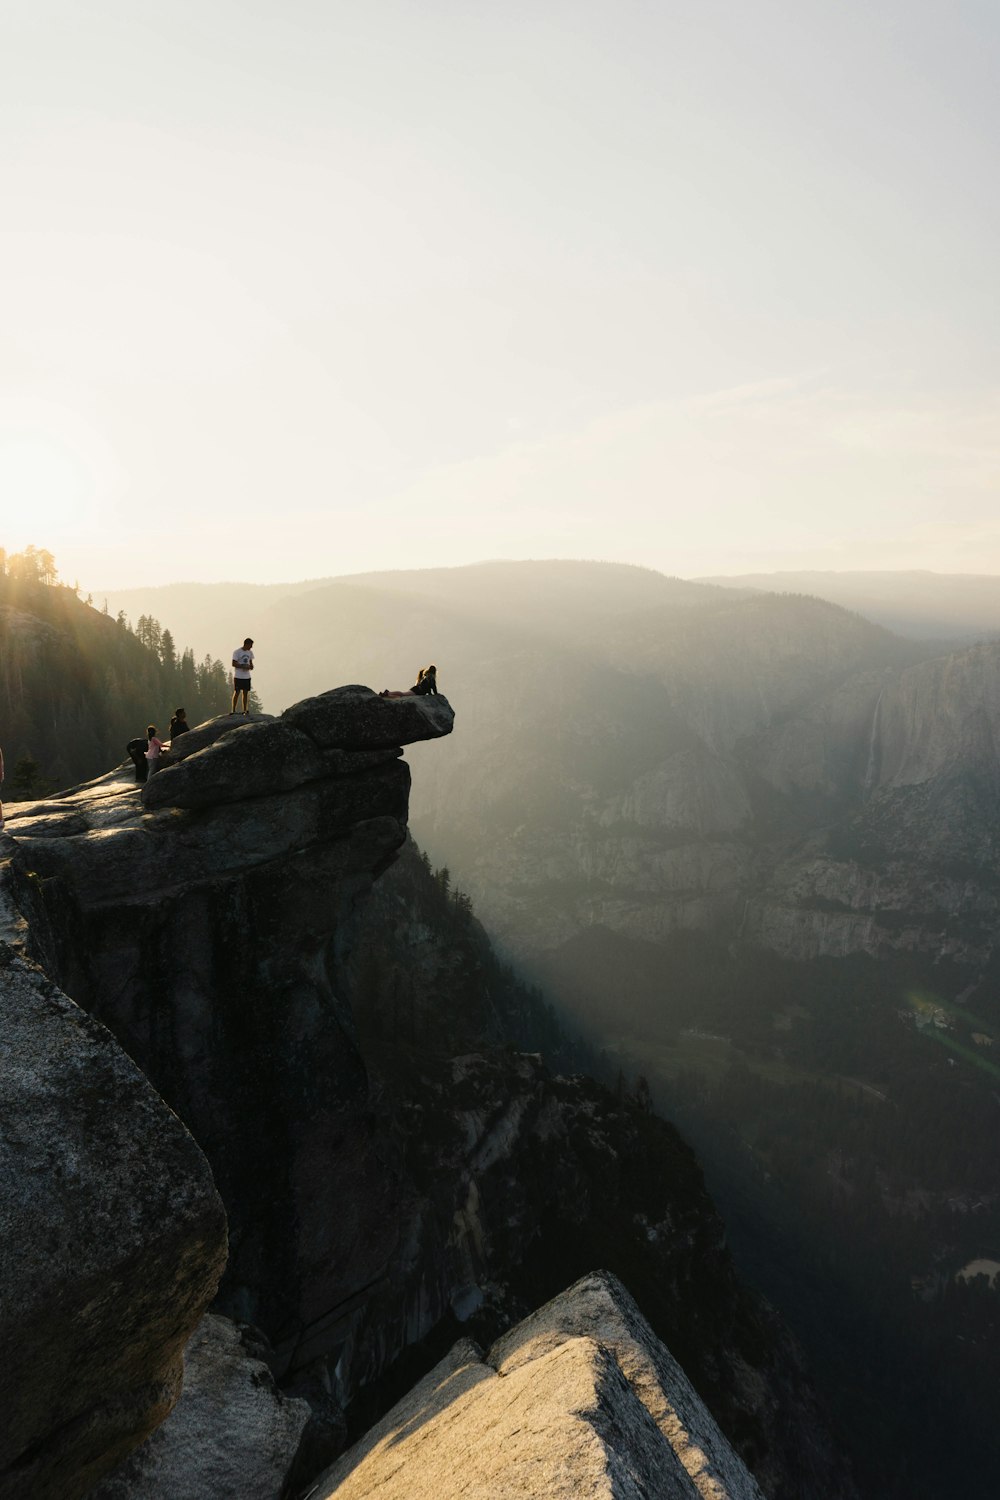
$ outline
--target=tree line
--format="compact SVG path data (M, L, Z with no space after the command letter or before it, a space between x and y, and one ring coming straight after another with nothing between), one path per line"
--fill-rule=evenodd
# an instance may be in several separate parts
M154 722L164 735L174 708L183 706L192 725L228 710L231 699L229 671L222 661L207 654L198 662L191 648L179 649L170 630L150 615L142 615L134 626L122 611L115 617L78 597L78 588L60 583L54 557L43 549L29 547L16 554L0 548L0 741L7 764L6 794L9 800L29 799L101 774L124 760L126 743ZM260 713L260 702L253 695L250 708Z

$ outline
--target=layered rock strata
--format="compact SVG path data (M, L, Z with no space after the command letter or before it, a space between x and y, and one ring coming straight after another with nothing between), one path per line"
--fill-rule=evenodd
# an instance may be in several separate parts
M549 1500L573 1500L582 1495L618 1500L763 1500L760 1489L734 1453L673 1357L653 1333L621 1283L605 1272L586 1277L505 1335L485 1355L469 1340L460 1340L442 1362L320 1480L316 1500L417 1500L426 1495L438 1500L510 1500L544 1496Z

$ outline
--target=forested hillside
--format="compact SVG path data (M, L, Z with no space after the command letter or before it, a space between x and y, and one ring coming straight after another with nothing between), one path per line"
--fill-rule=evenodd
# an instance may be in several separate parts
M59 583L52 554L31 548L20 554L0 554L0 743L6 764L5 798L32 797L97 775L125 758L125 744L153 722L165 733L174 708L183 705L192 724L229 708L229 677L221 661L207 657L197 663L191 649L179 649L169 629L150 616L142 615L134 627L122 612L115 618L79 598L74 588Z

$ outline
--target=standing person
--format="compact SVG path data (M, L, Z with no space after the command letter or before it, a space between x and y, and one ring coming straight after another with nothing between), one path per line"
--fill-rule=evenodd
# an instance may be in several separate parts
M156 726L152 725L147 727L148 744L146 752L147 770L147 776L151 776L159 770L159 761L163 746L162 741L158 738Z
M231 714L236 714L238 695L243 694L243 714L247 717L249 710L249 698L251 687L251 677L254 661L253 638L245 638L242 647L235 648L232 659L233 675L233 690Z
M191 726L187 723L186 716L186 712L183 707L179 707L174 710L174 715L170 723L169 737L172 744L182 734L189 731Z

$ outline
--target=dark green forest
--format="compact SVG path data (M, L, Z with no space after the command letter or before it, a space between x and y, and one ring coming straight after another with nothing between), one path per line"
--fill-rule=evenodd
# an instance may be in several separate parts
M5 798L20 801L97 776L125 760L125 744L153 722L165 737L174 708L183 706L192 725L229 709L230 677L222 661L208 656L197 662L192 651L179 646L169 629L151 616L141 615L134 626L121 612L115 618L88 599L81 599L76 588L60 583L54 558L45 550L32 547L10 555L0 548L0 743L6 764Z

